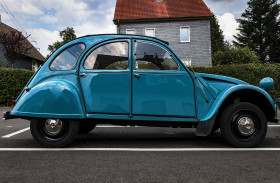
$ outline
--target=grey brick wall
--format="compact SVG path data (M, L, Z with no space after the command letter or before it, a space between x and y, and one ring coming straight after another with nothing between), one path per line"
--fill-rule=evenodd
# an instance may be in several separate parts
M192 66L212 66L211 51L211 39L210 24L210 20L188 20L186 21L159 22L132 23L124 23L120 24L120 34L125 34L127 29L135 29L137 35L144 35L145 28L155 28L155 37L169 42L170 46L177 55L182 59L191 59ZM180 26L190 26L190 43L180 43Z

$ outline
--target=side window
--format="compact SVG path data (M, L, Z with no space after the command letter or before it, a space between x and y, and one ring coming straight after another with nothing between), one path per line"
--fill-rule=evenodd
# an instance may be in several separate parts
M173 59L170 55L171 54L161 47L150 43L138 42L136 42L135 47L136 51L135 60L135 69L140 70L178 70L179 66L178 65Z
M84 64L84 68L89 70L93 69L94 70L128 70L129 68L129 63L128 59L129 51L128 46L129 46L128 42L113 42L99 47L93 51L91 53L86 59L85 63Z
M81 43L70 47L61 52L51 63L50 68L52 71L56 71L60 70L65 71L69 70L73 70L75 67L78 59L81 54L85 49L85 45Z

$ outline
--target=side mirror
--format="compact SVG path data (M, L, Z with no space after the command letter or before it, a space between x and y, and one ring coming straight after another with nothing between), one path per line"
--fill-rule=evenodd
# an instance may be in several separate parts
M274 85L274 80L272 78L268 77L265 78L264 78L260 81L259 85L260 87L261 88L267 91L272 89Z

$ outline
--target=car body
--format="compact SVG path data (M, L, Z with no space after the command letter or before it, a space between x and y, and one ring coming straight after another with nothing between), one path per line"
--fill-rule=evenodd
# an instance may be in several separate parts
M252 147L258 145L265 137L267 126L266 121L275 121L275 115L276 111L274 101L265 90L237 79L222 76L191 72L171 49L166 42L150 37L131 35L93 35L79 38L64 45L48 58L44 65L34 74L16 100L13 109L5 114L5 118L25 118L31 120L31 132L35 140L44 146L61 147L69 144L78 133L86 133L93 129L96 124L135 125L171 127L197 127L196 136L206 136L219 128L227 141L236 147ZM271 81L265 80L266 85L270 85Z

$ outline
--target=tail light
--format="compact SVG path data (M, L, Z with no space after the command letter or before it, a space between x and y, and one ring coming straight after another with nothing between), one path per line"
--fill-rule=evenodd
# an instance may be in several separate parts
M15 102L15 100L12 100L11 104L11 108L14 108Z

